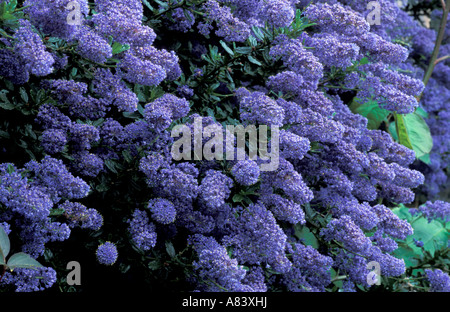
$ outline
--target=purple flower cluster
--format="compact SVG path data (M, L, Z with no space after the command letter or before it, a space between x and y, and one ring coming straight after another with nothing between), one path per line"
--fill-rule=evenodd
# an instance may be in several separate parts
M30 22L22 20L21 23L21 27L16 31L15 36L16 42L14 48L14 52L19 55L25 65L25 69L32 74L38 76L46 76L53 72L54 59L50 53L46 51L46 48L38 34L34 32Z
M162 224L169 224L174 222L176 217L176 210L174 206L171 202L166 199L163 199L160 198L149 201L148 207L150 210L152 214L152 218L156 221Z
M71 10L66 9L71 1L72 0L24 0L25 12L28 14L33 25L42 29L44 33L67 40L72 40L79 30L80 25L71 24L67 22ZM77 0L75 1L80 9L81 16L82 20L89 12L88 1L84 0Z
M198 255L198 260L193 262L194 269L197 273L200 280L199 286L199 290L208 291L245 291L246 287L250 291L250 286L244 285L242 281L246 274L246 272L243 267L239 265L236 259L230 258L225 247L221 245L213 238L198 234L190 237L190 242L194 247Z
M435 31L424 30L389 0L380 0L386 23L372 28L367 21L368 7L360 1L242 0L172 1L157 8L146 5L157 16L155 20L144 16L143 2L138 0L97 0L92 4L79 0L82 20L80 25L67 24L69 0L43 1L26 0L28 21L20 21L11 38L0 39L4 46L0 50L0 75L18 85L52 74L39 84L49 98L33 106L42 156L25 164L22 170L10 163L0 164L0 226L19 238L21 250L36 258L43 255L48 243L67 240L75 227L97 232L108 221L124 219L128 236L116 241L120 248L126 239L140 251L143 259L150 253L160 256L159 249L169 237L189 247L177 258L181 265L187 258L181 255L192 251L189 278L197 291L265 291L279 287L289 291L326 291L331 283L333 271L346 276L342 290L355 291L355 285L367 287L368 262L379 262L383 276L399 276L405 272L405 262L391 255L398 247L397 240L405 240L413 231L412 226L393 212L392 205L414 203L417 188L436 196L447 182L449 141L448 112L450 69L445 62L438 64L427 89L418 77L424 73L414 61L430 57ZM174 160L170 152L174 141L170 129L182 122L191 130L196 129L195 118L207 113L200 127L214 127L225 134L224 119L235 124L279 127L279 157L276 171L262 171L263 157L241 160ZM351 100L378 102L378 107L400 114L412 114L419 106L417 99L425 91L420 105L428 112L427 122L435 139L429 165L415 165L416 154L396 141L386 130L368 130L368 119L349 110ZM50 287L57 280L53 268L41 268L35 271L24 269L6 273L0 285L15 285L17 291L35 291ZM194 62L182 55L183 47L171 45L171 39L156 33L156 29L170 29L169 34L180 33L189 43L190 52L210 38L232 47L230 62L221 54L200 58ZM135 193L123 197L114 207L87 208L91 204L74 202L91 194L97 199L115 194L124 186ZM440 200L427 202L411 213L420 213L428 219L449 220L449 204ZM112 266L118 259L118 246L108 241L96 248L97 262ZM448 290L448 275L438 270L425 272L434 292ZM262 53L263 64L253 73L252 54ZM207 139L194 132L191 143L206 143ZM321 247L305 246L305 232ZM234 75L240 65L247 81L240 81ZM76 61L79 74L67 67L69 61ZM303 23L313 23L299 33L296 28ZM97 233L109 237L122 233ZM273 153L275 144L272 140L268 145ZM208 59L208 65L193 64Z
M150 103L145 106L144 116L146 121L150 124L155 131L161 132L167 129L171 124L173 120L179 119L186 116L190 112L189 103L186 99L177 97L170 94L166 94L151 103Z
M0 283L1 286L9 285L13 285L16 292L30 292L41 291L52 286L56 281L56 271L49 267L41 267L32 269L24 268L19 268L13 271L14 273L10 272L6 272L2 279Z
M205 175L199 187L199 198L208 209L214 209L212 210L220 209L220 207L224 205L229 196L231 192L230 190L233 185L232 179L217 171L213 170L208 170Z
M237 162L231 169L232 174L237 182L242 185L248 186L257 183L258 179L260 175L260 169L257 163L251 160L243 160Z
M63 209L64 213L68 220L68 225L72 228L76 226L80 226L81 228L85 228L95 230L99 230L103 224L103 218L96 209L88 208L80 203L67 201L57 207Z
M420 213L430 222L436 219L440 219L446 222L450 222L450 203L439 200L433 201L428 201L417 209L410 209L411 214L414 215Z
M149 219L146 212L136 209L133 214L131 220L128 220L129 224L129 233L130 231L132 241L136 244L137 247L145 251L150 249L155 246L157 237L154 224L149 222Z
M96 252L97 259L99 263L106 265L112 265L116 262L118 255L118 253L116 245L108 241L103 244L99 245Z
M331 281L331 277L329 271L333 263L332 257L321 255L317 250L310 246L305 246L301 244L294 244L293 247L289 246L290 253L292 253L293 263L293 267L288 273L283 276L284 282L288 290L296 292L300 291L325 291L325 287L329 285Z
M428 269L425 270L426 276L427 278L430 283L431 288L430 289L431 292L449 292L450 290L450 276L446 273L439 269L432 270Z
M261 203L251 205L246 209L238 209L239 217L232 225L234 229L233 233L224 237L223 242L226 246L232 246L234 255L239 262L251 264L263 264L268 265L278 272L287 272L292 265L285 253L286 243L287 237L276 221L272 213Z

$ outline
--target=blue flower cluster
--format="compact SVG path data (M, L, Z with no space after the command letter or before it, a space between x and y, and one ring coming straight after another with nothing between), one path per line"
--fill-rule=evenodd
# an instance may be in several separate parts
M411 225L393 212L393 205L419 203L418 190L435 198L448 182L450 74L448 63L440 62L426 89L422 81L423 69L414 61L431 56L433 31L424 29L390 0L383 0L384 24L372 27L367 20L367 7L358 1L254 0L161 1L119 0L78 0L80 24L69 23L68 0L25 0L25 16L8 35L0 38L0 76L14 84L40 89L45 96L38 101L33 93L31 117L40 154L19 166L8 162L0 164L0 226L16 237L21 249L35 258L43 256L49 242L66 241L76 227L96 233L91 237L98 262L105 265L124 264L137 252L141 267L183 265L185 277L197 291L328 291L335 273L344 276L341 291L369 288L367 263L379 262L382 276L397 277L406 272L405 261L393 255L400 242L414 233ZM279 157L276 171L262 171L263 157L228 160L175 160L170 151L176 140L172 128L183 123L191 131L188 144L198 157L197 145L206 146L207 140L194 130L213 127L226 136L225 124L279 127ZM428 165L418 162L414 151L399 143L388 123L373 129L367 118L351 110L355 101L374 103L389 116L418 112L418 107L428 113L427 122L435 142ZM17 291L38 291L52 286L56 280L55 269L46 267L36 270L20 269L4 274L0 286L15 285ZM438 218L449 222L449 203L435 199L410 212L419 212L429 220ZM437 270L426 272L433 291L448 290L448 274ZM181 36L188 44L171 44L170 36ZM224 51L213 50L214 42L219 42ZM119 257L122 247L128 257Z
M97 259L99 263L106 265L112 265L116 262L118 255L117 247L116 247L114 243L108 241L103 244L101 244L98 248L96 252Z

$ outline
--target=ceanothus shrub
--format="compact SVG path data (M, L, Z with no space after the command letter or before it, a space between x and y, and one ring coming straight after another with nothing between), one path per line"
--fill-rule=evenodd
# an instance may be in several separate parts
M69 289L64 280L65 265L75 255L86 258L83 266L116 276L130 275L129 284L142 283L150 289L214 291L315 291L426 290L437 291L448 290L448 266L435 259L436 268L414 272L424 277L411 281L413 270L431 259L448 257L447 236L433 237L433 248L415 233L416 226L445 228L448 217L448 203L438 195L448 186L449 143L450 63L442 54L429 82L422 79L429 63L437 60L433 52L436 30L425 28L393 0L378 1L383 14L380 25L372 25L367 17L372 12L365 1L233 0L142 1L138 0L77 0L80 20L74 22L68 0L36 0L16 1L0 0L1 12L13 18L0 18L0 226L15 250L27 253L32 261L39 260L41 267L5 270L0 281L0 291L37 291L47 289ZM230 126L240 126L271 127L267 144L272 153L279 147L278 164L273 172L260 169L267 160L259 154L239 159L198 157L198 146L210 148L213 141L215 155L221 154ZM174 160L171 151L178 138L171 131L183 125L193 157ZM442 23L438 31L445 31L442 53L449 52L449 29ZM374 261L381 267L376 285L368 279ZM214 136L207 137L204 132L214 127ZM231 139L231 149L239 145Z

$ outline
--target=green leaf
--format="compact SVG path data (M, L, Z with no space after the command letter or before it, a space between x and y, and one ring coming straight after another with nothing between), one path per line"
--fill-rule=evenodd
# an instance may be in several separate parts
M10 257L7 263L7 266L12 270L16 268L31 268L42 267L42 265L36 260L32 258L28 254L21 252L15 254Z
M133 157L129 151L128 150L124 150L123 152L122 150L122 154L125 160L129 163L131 163L133 161Z
M11 137L9 133L2 130L0 130L0 137L2 137L8 139Z
M404 116L399 114L394 114L397 133L399 143L405 146L410 149L413 149L408 133L406 124L404 118Z
M362 58L360 61L360 65L364 65L369 64L369 59L366 57Z
M409 213L409 208L404 206L403 204L400 204L399 207L392 209L393 213L395 214L401 219L408 221L408 222L412 220L413 218L410 212Z
M252 63L257 65L262 66L262 63L250 55L248 56L248 60Z
M431 163L430 154L428 154L430 153L426 154L422 156L418 157L418 159L428 165L432 164Z
M105 159L105 164L110 171L116 174L118 174L118 172L116 168L117 163L115 161L108 159L106 161Z
M6 110L13 110L15 107L12 103L8 102L0 102L0 108L2 108Z
M10 241L8 236L2 226L0 226L0 265L4 265L5 263L5 259L9 253L10 249Z
M252 30L255 35L256 38L262 41L264 40L264 34L261 30L260 27L254 26L252 26Z
M142 0L143 4L153 12L155 10L150 4L147 0Z
M296 237L304 242L304 244L314 247L316 249L320 246L317 239L313 233L311 232L307 226L303 226L298 224L294 227L295 231L295 235Z
M234 56L234 52L232 51L224 41L221 40L219 41L221 45L225 50L228 53L233 56Z
M449 231L445 228L443 224L435 220L428 222L428 220L424 218L421 218L413 223L414 233L411 239L411 242L414 238L423 242L424 244L423 249L428 251L433 257L437 247L437 249L442 246L446 246L449 239Z
M130 45L126 44L123 45L123 44L116 42L112 45L112 53L113 55L118 54L122 52L126 51L130 49Z
M171 258L173 258L177 255L176 254L173 244L170 241L166 241L165 243L166 251Z
M430 130L428 126L423 117L416 113L412 113L404 116L404 120L410 141L411 145L415 152L417 157L419 158L431 152L433 145L433 141Z
M4 2L0 3L0 20L2 19L4 14L7 10L6 8L7 4L5 0Z
M254 50L250 47L237 47L235 51L240 54L248 54L252 53L252 50Z
M237 194L233 196L232 201L236 203L241 202L243 201L245 197L244 196L240 194Z
M17 6L17 0L10 0L8 6L8 11L11 12L15 10Z
M429 114L421 107L417 107L416 112L419 115L424 118L428 118L429 116Z
M7 167L7 173L9 174L13 174L11 173L15 172L15 167L11 164L10 163Z
M22 99L25 103L28 103L28 99L29 101L28 95L25 89L26 88L21 87L19 91Z
M403 259L405 262L406 267L409 267L414 266L418 264L418 259L414 259L421 255L414 251L414 249L408 246L401 246L393 252L393 255L397 257L398 258Z
M64 214L65 210L62 208L53 208L55 209L51 209L50 212L49 216L60 216Z
M350 109L355 113L362 115L368 119L368 128L374 130L378 129L383 121L384 121L390 112L387 110L380 108L377 101L373 101L371 100L363 104L358 103L356 99L350 104Z
M72 77L76 77L78 70L76 67L73 67L70 74Z
M148 267L149 269L154 271L157 270L161 268L161 264L159 260L154 260L148 263Z
M398 136L396 128L396 124L395 122L391 122L389 125L389 131L391 135L395 141L398 141Z

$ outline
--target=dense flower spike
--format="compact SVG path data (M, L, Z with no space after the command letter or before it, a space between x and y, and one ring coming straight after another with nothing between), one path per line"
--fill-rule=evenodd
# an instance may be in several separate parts
M112 49L108 42L99 35L93 31L88 28L81 28L78 33L78 44L79 54L84 57L94 62L99 63L103 63L112 56Z
M234 253L236 257L241 263L256 264L268 264L275 270L279 272L287 272L292 264L286 256L284 251L287 237L277 223L272 213L262 204L258 203L250 206L247 209L239 211L240 215L239 219L234 224L235 231L232 235L225 236L223 243L228 246L233 246Z
M282 126L284 117L284 109L280 106L272 99L261 92L253 92L247 96L243 97L240 102L241 112L241 119L249 124L258 124L270 126Z
M232 179L226 176L221 173L214 170L208 170L205 177L202 181L199 187L199 197L203 202L209 209L218 209L225 204L225 200L227 200L230 194L230 190L233 184Z
M134 83L150 86L154 86L160 84L166 77L166 73L162 66L153 63L147 60L143 60L139 58L129 51L125 55L121 60L119 66L120 74L123 78L129 82Z
M228 41L245 41L250 34L250 27L245 23L241 21L237 18L233 16L229 7L225 6L221 6L217 1L213 0L208 0L204 5L208 22L208 24L203 24L199 25L200 29L200 32L206 35L209 34L209 30L205 30L211 27L211 22L216 22L218 27L216 34L221 37L223 37Z
M189 103L186 99L182 98L181 99L173 95L170 94L166 94L151 103L147 104L145 107L144 116L147 122L153 127L155 131L160 132L165 130L171 125L172 121L186 116L189 112Z
M450 221L450 203L439 200L432 202L428 201L418 209L410 209L410 212L414 215L420 213L430 222L436 219L441 219L446 222Z
M67 137L65 132L61 130L57 129L48 129L43 132L42 137L42 145L45 151L50 154L55 154L61 152L66 144L67 144Z
M284 35L280 35L277 39L278 44L272 47L269 54L275 59L280 58L288 69L304 78L305 84L307 88L315 89L319 81L323 76L323 66L319 61L319 60L314 54L305 49L300 39L290 39Z
M69 199L79 199L87 196L90 190L90 188L88 184L80 178L73 176L69 171L62 161L57 159L46 156L40 163L33 161L26 164L26 168L34 173L34 183L45 188L47 192L51 195L54 202L59 200L62 197Z
M40 268L19 268L10 273L10 272L5 273L0 284L1 285L15 285L15 292L30 292L41 291L52 286L57 280L56 272L53 268L47 267Z
M450 71L450 32L447 25L435 68L426 86L423 80L438 37L433 20L428 29L394 0L365 1L347 0L191 0L155 1L127 0L46 0L0 1L0 84L0 226L10 238L12 252L20 251L41 262L44 267L8 270L0 278L0 291L41 291L57 283L62 290L73 289L60 282L61 256L66 257L66 241L73 246L78 244L101 263L128 276L121 281L135 285L136 279L145 279L146 285L193 291L365 291L376 281L370 266L379 265L382 287L397 291L413 290L448 291L449 278L445 263L449 214L448 194ZM245 141L245 150L257 147L258 154L236 159L239 140L228 125L256 126L258 142ZM436 3L410 2L407 8L439 20L443 10L434 10ZM194 159L174 157L173 148L183 151L189 147ZM266 149L271 151L272 171L267 171ZM207 157L209 151L220 155L223 142L224 158ZM441 230L428 240L426 228ZM400 275L409 273L414 267L414 278ZM423 263L435 265L424 272ZM265 139L264 126L269 128Z
M93 83L95 93L96 93L106 100L110 102L114 105L121 111L132 112L136 110L138 105L139 101L135 93L128 89L124 81L122 81L120 76L112 74L110 70L101 68L97 69Z
M32 23L37 27L41 28L45 34L47 34L69 40L75 37L79 29L80 25L74 21L76 23L68 23L71 13L75 7L79 7L81 13L80 18L82 21L89 12L88 1L84 0L77 0L73 1L69 0L24 0L25 11L30 17ZM71 1L73 6L68 6ZM72 20L75 18L72 15ZM76 2L77 6L73 3Z
M227 255L227 250L212 238L207 237L197 234L190 238L191 242L199 255L199 260L193 263L195 270L197 270L200 278L205 281L205 285L199 285L202 289L200 290L213 291L218 291L224 288L229 291L244 291L245 287L242 283L242 280L246 274L246 272L242 266L238 265L236 259L232 259Z
M145 251L150 249L154 247L156 243L157 236L155 231L155 227L153 223L149 223L149 219L145 211L143 211L136 209L134 212L131 220L129 220L129 231L132 237L133 242L135 243L137 247Z
M450 290L450 276L446 273L439 269L434 270L427 269L426 271L425 269L427 279L428 279L431 285L431 287L430 291L435 292L449 292Z
M27 71L37 76L46 76L53 72L53 65L55 61L50 53L46 51L46 48L38 34L33 31L31 23L27 21L21 21L21 26L15 34L15 38L17 41L14 47L14 52L21 57Z
M290 291L324 291L325 287L329 285L331 281L331 277L328 271L333 263L332 258L322 255L316 250L310 246L305 246L301 244L296 244L288 249L291 249L293 260L293 268L286 274L283 277L284 282Z
M84 228L95 230L99 230L103 223L103 217L99 214L97 210L91 208L89 209L83 205L79 203L71 202L67 201L58 207L64 210L64 212L67 217L69 221L69 227L81 226L79 227Z
M347 36L359 36L367 34L369 31L370 27L367 21L359 14L350 9L343 6L337 3L332 5L319 3L308 6L304 12L305 16L312 20L325 32L338 32Z

